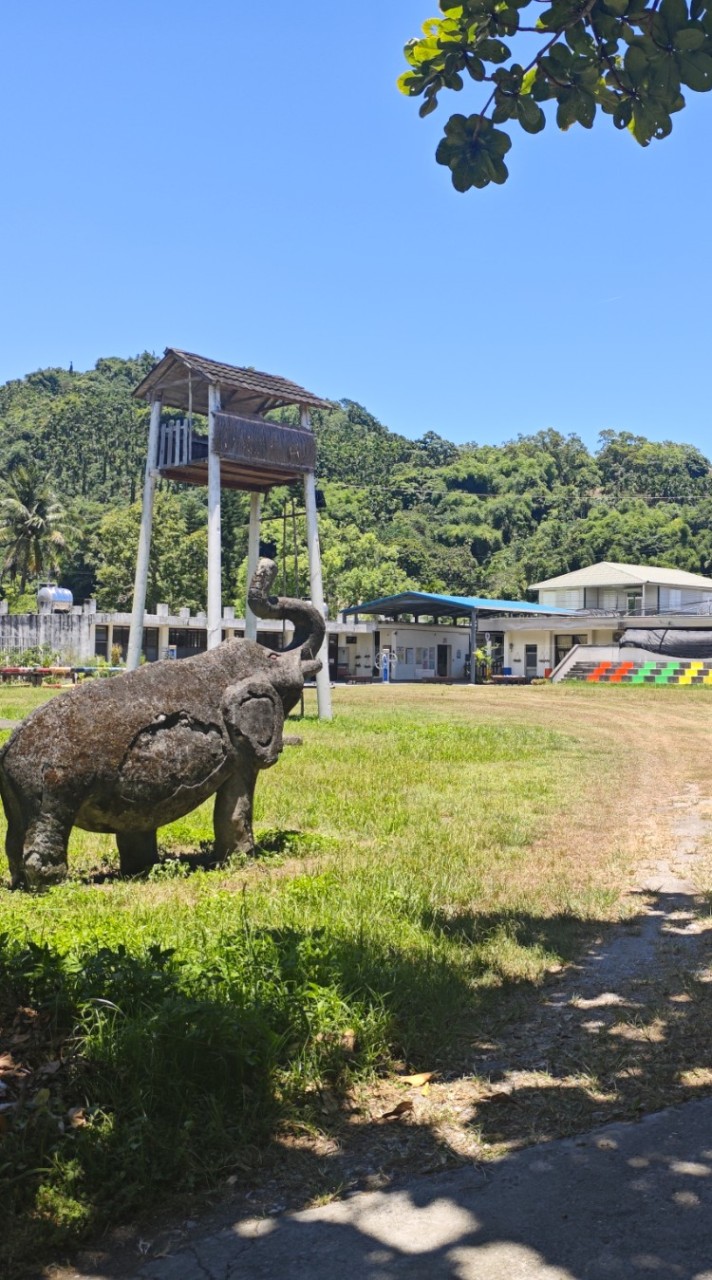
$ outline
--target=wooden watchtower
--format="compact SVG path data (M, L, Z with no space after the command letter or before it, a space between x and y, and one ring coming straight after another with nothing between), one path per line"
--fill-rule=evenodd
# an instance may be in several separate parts
M324 607L315 486L316 441L311 428L310 409L329 406L329 402L280 377L214 361L170 347L132 394L151 403L151 414L127 667L134 670L140 661L155 485L158 476L189 484L208 486L208 563L207 648L215 647L222 640L221 557L221 488L231 488L250 492L250 513L248 555L248 587L259 558L261 498L272 487L302 480L304 485L311 599L320 612ZM331 701L326 641L317 686L319 718L331 718ZM300 407L299 427L268 421L263 415L269 410L294 405ZM208 437L193 435L192 413L208 415ZM161 422L163 407L187 412L187 419L177 422ZM256 619L246 603L246 638L256 640Z

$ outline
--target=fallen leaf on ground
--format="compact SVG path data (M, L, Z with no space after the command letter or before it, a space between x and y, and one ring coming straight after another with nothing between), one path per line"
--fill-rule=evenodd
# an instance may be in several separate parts
M10 1054L0 1054L0 1074L9 1071L14 1071L16 1065L13 1058Z
M85 1127L88 1122L84 1109L79 1105L70 1109L66 1114L72 1128L76 1128Z
M380 1118L384 1120L399 1118L399 1117L414 1110L414 1104L412 1100L406 1099L398 1104L395 1108L388 1112L383 1114Z
M413 1075L399 1076L398 1079L405 1083L409 1084L414 1087L418 1087L428 1083L438 1074L434 1071L424 1072Z
M54 1075L61 1067L61 1062L58 1060L53 1060L42 1065L39 1069L39 1074L44 1075Z

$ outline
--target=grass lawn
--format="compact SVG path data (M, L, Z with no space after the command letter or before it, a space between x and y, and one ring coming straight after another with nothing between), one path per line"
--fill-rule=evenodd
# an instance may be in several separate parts
M19 1276L28 1259L56 1258L88 1234L182 1195L250 1178L261 1155L289 1124L313 1131L315 1113L400 1068L465 1074L484 1020L515 1016L546 976L575 957L594 924L625 914L623 892L633 847L616 823L642 765L635 737L637 719L664 711L682 735L693 733L690 714L709 715L696 690L389 688L337 690L333 724L308 717L298 728L305 740L259 780L256 825L262 843L259 861L206 872L192 858L211 837L210 804L161 832L166 861L143 883L120 882L112 838L73 832L70 881L42 896L0 893L0 1107L0 1196L0 1273ZM0 718L24 714L50 693L0 686Z

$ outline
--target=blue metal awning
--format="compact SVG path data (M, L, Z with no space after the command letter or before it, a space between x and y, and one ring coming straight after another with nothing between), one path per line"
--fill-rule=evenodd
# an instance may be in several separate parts
M342 611L344 616L355 614L378 614L396 616L406 613L456 617L486 611L492 614L502 614L506 613L554 616L574 616L578 611L519 601L498 600L480 597L464 597L418 592L405 592L389 597L384 597L348 607Z

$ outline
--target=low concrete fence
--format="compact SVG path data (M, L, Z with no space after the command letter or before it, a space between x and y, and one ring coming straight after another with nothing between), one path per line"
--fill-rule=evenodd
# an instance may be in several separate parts
M32 651L51 661L53 656L67 663L79 663L91 661L94 656L94 612L78 608L68 613L34 613L13 615L7 614L0 616L0 664L20 661L22 655Z

